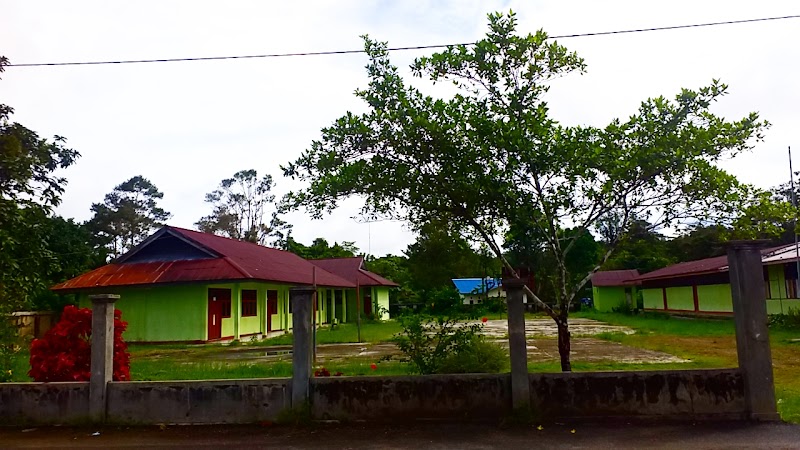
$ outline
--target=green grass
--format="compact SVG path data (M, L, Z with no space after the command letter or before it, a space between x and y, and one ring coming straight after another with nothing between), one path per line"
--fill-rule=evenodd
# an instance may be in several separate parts
M634 329L639 333L653 333L683 336L721 336L734 335L735 331L732 318L707 319L702 318L676 317L658 313L647 313L639 315L628 315L617 313L605 313L590 311L573 312L570 317L592 319L602 321L614 325L626 326Z
M391 341L395 335L401 331L401 327L399 323L393 320L381 322L363 322L361 326L361 342L375 343ZM317 334L316 338L318 344L346 343L352 343L359 342L358 337L358 328L356 324L352 323L338 324L333 330L328 326L324 326L317 329ZM292 333L288 333L283 335L255 342L248 345L264 346L287 345L291 345L293 341Z
M216 362L208 361L175 363L167 360L133 359L131 367L131 373L133 381L190 380L237 379L258 378L281 378L292 377L292 361L281 361L264 363L248 361L236 362ZM371 366L375 361L362 358L339 362L319 363L314 366L314 370L324 367L332 374L339 372L346 376L363 376L406 375L412 373L409 365L393 361L375 363L377 368L372 370Z

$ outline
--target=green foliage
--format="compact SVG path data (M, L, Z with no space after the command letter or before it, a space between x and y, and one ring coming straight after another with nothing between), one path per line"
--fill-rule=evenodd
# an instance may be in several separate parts
M397 335L397 346L405 356L400 360L410 363L419 374L429 374L438 373L447 358L470 350L482 326L478 324L462 323L457 318L441 316L436 317L419 314L402 316L399 320L403 331Z
M790 308L786 313L769 315L769 327L778 327L796 330L800 330L800 308Z
M158 200L162 199L163 195L153 183L141 176L135 176L114 187L112 192L106 194L102 203L94 203L91 207L94 216L87 222L87 226L101 245L105 246L111 256L116 258L132 249L170 218L172 215L158 206Z
M344 241L340 244L335 242L331 245L323 238L316 238L309 247L294 240L290 235L286 240L284 249L298 255L305 259L345 258L350 257L355 257L358 251L358 249L353 242Z
M504 348L495 343L491 342L480 336L475 336L464 348L459 351L447 355L443 360L436 373L498 373L506 371L509 367L510 361L508 353Z
M71 166L80 155L74 150L67 148L63 137L56 136L51 140L40 138L37 133L10 119L13 109L5 105L0 105L0 319L14 311L31 307L34 299L65 271L69 270L71 255L60 253L65 248L57 242L66 237L58 234L70 231L58 226L59 219L51 217L53 207L58 205L66 184L66 179L55 174L59 170ZM0 56L0 74L8 62L6 58ZM81 255L77 255L76 260L81 261Z
M446 315L459 315L463 313L464 307L461 297L458 292L453 286L428 290L418 293L418 298L423 304L422 312L435 316Z
M271 175L265 175L259 179L256 169L238 171L230 178L222 180L218 188L207 195L205 201L214 206L211 214L202 218L195 224L200 231L217 234L234 239L265 245L285 246L284 235L291 230L291 226L279 218L277 209L274 204L275 196L271 191L275 184ZM269 223L265 222L265 217L271 208Z
M18 355L23 341L18 337L18 331L14 321L10 318L8 310L4 308L0 304L0 382L7 382L15 379L15 368Z
M478 253L470 246L468 241L447 224L441 221L433 221L422 224L419 228L416 241L408 246L405 252L412 290L424 291L448 287L452 287L452 278L479 277L486 275L495 275L499 273L499 265L496 259Z
M715 116L709 107L727 93L727 86L717 80L696 90L682 89L672 100L663 96L644 100L636 113L601 128L562 125L549 117L545 97L552 79L585 69L584 61L540 31L518 36L516 16L496 13L489 16L489 33L473 45L457 45L430 56L418 58L411 67L415 77L456 85L460 92L434 99L405 82L390 61L386 44L365 37L365 50L371 60L367 66L368 86L355 94L368 105L365 114L347 113L329 126L302 156L282 169L285 175L308 183L307 187L284 197L287 207L306 208L315 218L335 208L342 199L356 195L365 199L363 213L402 217L417 226L439 219L458 229L468 230L500 259L504 253L494 238L511 225L528 219L542 236L541 248L549 253L556 267L557 312L534 295L534 301L559 323L565 322L572 302L592 277L589 272L573 284L566 260L585 230L595 230L603 217L613 219L608 247L600 263L613 253L614 247L635 220L645 220L657 227L676 227L701 220L707 223L730 223L766 200L763 192L743 184L716 164L751 148L768 126L755 112L735 121ZM561 346L563 370L570 370L568 351ZM580 231L563 239L566 227ZM566 327L561 327L562 338L568 339Z

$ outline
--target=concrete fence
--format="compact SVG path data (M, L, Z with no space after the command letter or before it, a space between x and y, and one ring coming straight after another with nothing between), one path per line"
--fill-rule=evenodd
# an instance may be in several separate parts
M743 381L738 369L717 370L531 374L529 378L530 402L533 413L545 420L628 418L667 420L741 419L746 416ZM312 416L317 419L387 421L405 421L418 419L497 420L512 413L511 375L507 374L476 374L472 375L455 375L313 378L309 390ZM182 424L249 423L279 420L291 407L291 378L282 379L140 382L111 382L107 390L107 421L114 423L159 423ZM91 419L89 401L89 382L77 383L12 383L0 385L0 415L5 425L61 424L88 423Z
M508 291L511 374L445 375L410 377L352 377L312 378L311 368L311 324L313 288L301 286L290 290L294 326L292 378L213 381L111 382L111 364L113 357L113 307L118 295L93 295L91 382L78 383L0 383L0 424L18 425L96 422L155 423L249 423L279 419L282 413L310 406L313 418L354 420L467 419L496 419L521 408L545 420L623 417L628 418L697 420L710 419L736 419L777 420L759 247L751 242L733 244L729 256L739 367L734 369L707 370L529 374L522 312L523 282L503 280Z

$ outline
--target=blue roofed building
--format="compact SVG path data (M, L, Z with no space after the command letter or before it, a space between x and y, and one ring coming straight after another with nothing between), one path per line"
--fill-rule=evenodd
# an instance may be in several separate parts
M505 299L506 293L502 286L500 279L490 278L467 278L451 279L454 285L461 296L463 304L468 305L481 304L488 297Z

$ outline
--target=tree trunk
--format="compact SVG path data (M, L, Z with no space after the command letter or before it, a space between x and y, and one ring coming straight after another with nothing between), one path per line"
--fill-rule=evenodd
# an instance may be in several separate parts
M567 318L562 316L556 321L558 332L558 347L560 358L562 372L571 372L570 351L571 347L570 342L570 335Z

